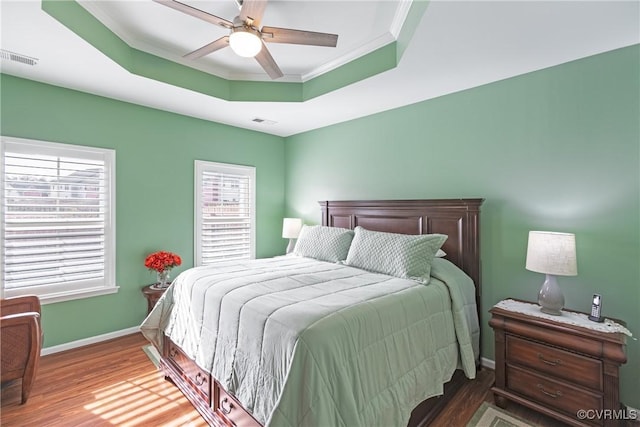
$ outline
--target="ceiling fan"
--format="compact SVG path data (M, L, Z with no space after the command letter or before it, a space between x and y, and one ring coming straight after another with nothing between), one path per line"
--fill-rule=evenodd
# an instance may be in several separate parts
M265 42L336 47L338 35L333 34L264 26L260 29L260 25L268 0L236 0L240 6L240 12L232 22L175 0L153 0L156 2L195 17L230 30L230 34L222 37L194 51L183 56L188 59L197 59L228 46L237 54L244 57L254 57L261 66L273 80L283 76L282 72L266 47Z

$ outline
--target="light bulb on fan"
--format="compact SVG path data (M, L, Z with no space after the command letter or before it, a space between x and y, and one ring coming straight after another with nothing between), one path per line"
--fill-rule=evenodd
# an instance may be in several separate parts
M262 48L262 42L258 34L257 30L243 26L234 28L229 37L229 44L231 48L238 56L250 58L250 57L254 57L259 53Z

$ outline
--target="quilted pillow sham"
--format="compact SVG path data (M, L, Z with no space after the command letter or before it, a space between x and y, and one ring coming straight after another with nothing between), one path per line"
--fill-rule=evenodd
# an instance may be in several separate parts
M346 259L346 264L354 267L398 277L411 279L424 284L428 283L430 279L431 263L438 250L446 240L448 236L440 234L410 235L371 231L358 226L355 230L355 234Z
M345 261L354 235L354 231L348 229L316 225L312 226L303 225L295 247L293 253L300 256L317 259L322 261L333 262Z

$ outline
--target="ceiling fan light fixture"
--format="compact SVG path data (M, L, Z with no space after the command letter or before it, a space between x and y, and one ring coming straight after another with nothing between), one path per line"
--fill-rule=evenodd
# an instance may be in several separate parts
M229 44L231 48L238 56L250 58L250 57L254 57L259 53L262 48L262 42L257 31L253 29L242 26L240 27L233 28L232 32L229 37Z
M183 56L186 59L195 60L229 46L237 56L250 58L254 57L263 70L273 79L278 79L284 75L264 42L319 46L336 47L338 35L333 34L299 30L288 28L270 27L262 26L260 31L260 25L268 0L236 0L240 8L239 14L234 18L233 22L188 5L177 0L153 0L156 2L186 14L230 30L230 34L219 38Z

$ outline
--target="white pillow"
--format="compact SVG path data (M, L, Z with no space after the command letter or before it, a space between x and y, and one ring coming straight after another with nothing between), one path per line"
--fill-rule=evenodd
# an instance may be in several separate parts
M303 225L294 249L293 253L300 256L307 257L329 262L338 262L346 259L354 234L353 230L341 228L316 225L312 226Z
M358 268L402 278L412 279L424 284L428 283L430 279L431 262L438 250L446 240L448 236L440 234L410 235L370 231L358 226L355 230L355 235L347 256L346 264Z

